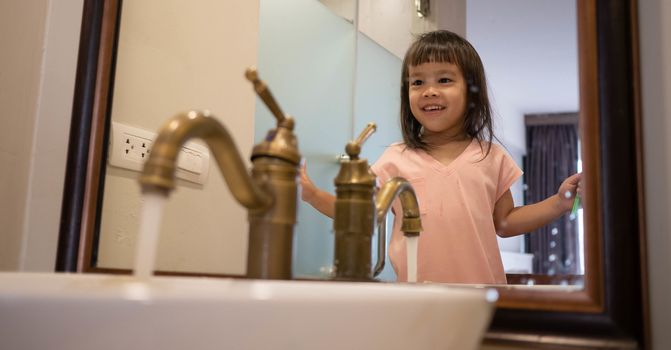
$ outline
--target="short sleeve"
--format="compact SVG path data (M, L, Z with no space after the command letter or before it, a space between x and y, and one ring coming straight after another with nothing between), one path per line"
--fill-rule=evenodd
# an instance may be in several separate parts
M378 185L385 182L390 178L389 174L379 160L370 166L370 171L376 176Z
M398 171L396 166L394 163L395 161L399 161L397 153L394 147L396 145L392 145L386 149L378 159L370 166L370 170L376 175L378 185L384 183L394 176L397 176Z
M496 194L496 200L497 200L522 176L523 172L508 153L501 149L498 150L501 152L498 184Z

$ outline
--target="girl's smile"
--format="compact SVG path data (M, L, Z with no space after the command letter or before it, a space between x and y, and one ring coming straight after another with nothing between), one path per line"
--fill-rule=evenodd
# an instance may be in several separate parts
M429 104L422 107L421 107L423 111L430 114L439 112L445 109L445 106L437 104Z
M438 134L451 137L463 135L463 122L466 109L466 97L467 85L460 68L455 64L444 62L431 62L409 67L409 99L411 112L417 120L424 128L424 135Z

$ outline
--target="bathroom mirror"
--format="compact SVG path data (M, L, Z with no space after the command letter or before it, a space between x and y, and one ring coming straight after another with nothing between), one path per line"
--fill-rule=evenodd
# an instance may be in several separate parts
M120 19L110 117L112 123L108 139L99 220L90 253L92 268L128 269L131 265L142 199L136 181L138 172L118 163L119 135L136 129L137 134L156 131L165 120L187 105L210 109L233 132L242 156L247 158L253 143L258 143L273 126L274 118L258 99L254 106L251 87L240 74L248 64L255 64L284 109L297 118L296 131L310 174L319 187L331 191L344 144L369 121L375 121L379 127L362 152L372 163L388 145L401 139L398 124L398 95L401 58L412 36L401 32L392 41L384 35L405 12L414 10L412 4L400 9L373 1L360 3L358 17L352 1L293 0L281 2L259 1L258 15L251 4L231 15L231 5L207 3L200 6L178 2L124 2ZM422 32L442 26L464 34L480 51L488 73L498 138L530 179L519 179L511 189L516 203L535 202L555 193L560 180L578 171L578 98L576 4L571 1L529 1L523 6L512 7L498 1L451 0L434 3L433 15L423 19L413 15L410 31ZM244 275L247 225L244 210L233 200L212 161L210 175L201 183L182 181L166 206L157 265L161 271L234 275ZM582 209L571 215L566 215L533 234L498 240L510 284L546 284L582 286L584 273ZM327 278L333 259L333 240L329 220L301 202L295 241L294 275L300 278ZM561 152L531 152L525 141L526 128L570 135L563 139L542 135L532 139L544 141L535 147L557 147ZM570 165L550 182L531 175L548 173L546 169L529 167L554 162ZM379 278L391 281L396 279L389 262ZM547 159L525 161L525 155L558 155ZM520 16L537 20L513 25ZM555 14L552 21L539 19L548 11ZM224 234L221 229L221 213L227 213ZM444 3L456 14L446 19ZM500 51L499 44L505 39L510 50ZM571 119L559 112L574 111ZM245 23L219 18L236 17ZM386 16L375 16L382 6ZM255 114L255 119L238 117ZM544 40L552 32L554 40ZM217 41L228 45L211 45Z
M618 335L623 341L642 341L644 333L644 287L641 219L638 128L636 70L635 2L621 1L578 0L576 4L580 98L579 109L582 159L584 164L593 164L584 168L586 191L583 207L585 211L585 270L583 286L576 288L569 287L511 286L499 288L501 298L489 338L493 341L524 342L527 338L510 335L516 332L554 331L563 335L569 328L580 330L568 332L577 337ZM109 195L105 190L109 177L105 176L107 143L115 113L121 118L132 118L131 113L121 113L115 102L124 93L145 99L155 97L142 90L115 90L115 70L122 63L118 57L125 20L134 17L129 11L120 15L121 1L95 1L85 1L85 6L67 175L57 267L61 271L124 272L90 265L96 254L93 248L99 244L94 233L100 229L101 199ZM214 92L219 99L247 100L252 106L255 99L248 84L240 77L225 94L204 89L201 75L186 83L196 96ZM248 62L234 61L242 55L252 56L258 42L250 36L246 52L213 52L212 59L228 63L221 65L242 72ZM178 104L165 113L157 112L163 104L171 105L178 96L164 95L161 103L133 113L151 114L163 120L180 108L189 108ZM295 113L280 95L289 89L272 80L271 72L260 75L267 81L286 113ZM229 110L223 101L221 106L207 107L238 120L253 110ZM146 56L165 60L151 60L155 64L165 64L169 57L163 56L159 45L145 45ZM341 46L354 48L354 35L358 33L353 29L343 29ZM335 158L343 145L336 145L333 152L312 155L336 166ZM180 37L179 24L165 41L200 41ZM195 42L208 50L184 52L184 56L207 55L211 43ZM247 129L235 130L234 136L263 132L247 123ZM251 136L246 144L237 143L243 155L248 154L253 140ZM112 236L120 244L125 244L123 231ZM354 134L357 124L353 121L344 139ZM150 83L169 86L178 82L159 80ZM140 46L146 38L140 35L131 39ZM136 21L156 22L158 18L135 18ZM184 188L198 189L198 184L184 183ZM353 60L354 55L341 55L341 61ZM226 13L240 15L239 9L226 9ZM223 30L214 34L224 37L232 34ZM345 70L352 78L355 72ZM257 102L256 111L263 109ZM237 34L245 31L235 28ZM227 223L217 223L225 228ZM322 93L330 93L327 87Z

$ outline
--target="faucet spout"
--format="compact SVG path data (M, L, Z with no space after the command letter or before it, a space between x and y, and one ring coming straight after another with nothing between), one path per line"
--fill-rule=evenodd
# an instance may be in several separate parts
M378 192L377 196L376 205L378 225L380 225L385 218L391 206L394 199L398 197L400 200L403 213L402 230L406 235L418 234L422 231L419 207L416 195L412 186L406 179L400 177L396 177L387 181Z
M211 150L219 168L234 198L244 207L251 210L261 210L270 206L273 201L272 196L255 183L249 175L232 138L225 127L206 111L190 111L185 113L181 113L169 120L160 130L157 138L153 145L151 154L145 164L140 180L143 191L157 191L167 193L171 192L175 187L175 175L177 164L177 157L183 145L189 140L195 138L202 139Z
M416 195L412 186L406 179L399 177L394 177L386 182L382 187L377 194L376 205L376 212L378 231L379 236L378 243L378 252L376 264L374 270L375 277L381 272L385 265L386 247L386 217L394 199L399 198L401 204L403 215L403 219L401 229L406 237L419 235L422 230L419 207Z
M232 195L248 211L249 233L247 263L247 277L266 279L291 279L293 231L296 220L297 178L300 157L295 136L292 131L293 127L293 119L289 117L283 119L276 129L271 130L265 140L254 147L252 154L252 170L248 172L232 139L225 127L207 112L191 111L174 116L162 127L145 164L140 180L143 192L160 193L167 196L175 187L175 175L177 164L177 158L183 144L193 138L202 139L211 150Z

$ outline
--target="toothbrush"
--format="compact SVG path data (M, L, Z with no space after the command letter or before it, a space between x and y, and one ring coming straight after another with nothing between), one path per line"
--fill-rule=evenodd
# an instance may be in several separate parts
M580 204L580 197L576 194L573 204L572 211L571 209L571 214L573 217L576 213Z

